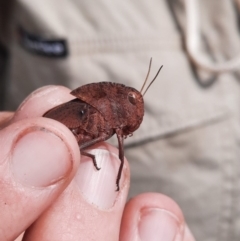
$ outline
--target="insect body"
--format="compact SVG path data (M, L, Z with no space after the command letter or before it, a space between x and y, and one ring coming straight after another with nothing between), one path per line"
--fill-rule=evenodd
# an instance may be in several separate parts
M97 165L95 156L87 152L86 148L97 143L108 139L115 134L117 135L119 150L119 158L121 162L116 180L117 192L119 189L119 184L124 162L124 155L123 140L134 132L140 125L143 119L144 113L144 106L143 95L135 89L121 84L109 82L101 82L97 83L93 83L82 86L72 91L71 94L77 98L55 107L46 112L43 116L59 121L68 127L75 136L79 146L81 154L92 158L95 167L98 171L100 169ZM149 86L150 86L157 76L161 68L160 68L157 74ZM148 74L150 70L151 62L150 63Z

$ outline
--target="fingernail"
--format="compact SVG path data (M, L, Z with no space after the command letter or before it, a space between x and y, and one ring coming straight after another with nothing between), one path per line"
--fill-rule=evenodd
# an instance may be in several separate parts
M171 213L166 210L155 208L146 208L141 211L139 225L138 223L139 240L144 241L173 241L180 240L179 235L180 225L177 218Z
M64 178L65 175L71 170L72 166L72 161L70 153L63 140L55 134L45 129L37 128L29 131L18 139L13 149L12 158L12 169L13 175L17 181L27 186L38 187L45 187L53 184Z
M115 201L118 194L116 191L116 179L118 171L120 165L120 161L117 155L106 150L100 149L95 149L88 152L95 155L97 165L101 168L98 172L94 166L92 160L88 157L82 155L80 166L76 175L75 179L79 187L82 194L88 202L96 205L102 209L107 209L112 207ZM124 178L124 169L121 177L120 188Z

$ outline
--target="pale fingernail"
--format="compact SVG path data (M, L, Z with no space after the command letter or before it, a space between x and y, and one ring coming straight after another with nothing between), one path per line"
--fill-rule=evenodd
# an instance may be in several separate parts
M180 225L178 219L171 213L166 210L155 208L146 208L141 211L140 216L140 220L138 225L139 241L163 241L161 240L168 241L172 241L181 240L180 237Z
M69 151L63 140L53 133L45 129L41 128L37 128L29 131L18 139L13 148L12 159L12 169L13 175L17 181L21 183L26 186L39 187L45 187L53 184L64 178L65 175L71 170L72 166L72 159Z
M94 167L92 159L88 157L82 155L80 166L76 175L75 179L83 195L88 202L96 205L102 209L107 209L112 207L116 198L118 194L116 191L116 179L120 163L120 161L117 155L106 150L100 149L95 149L87 152L95 155L96 160L97 164L101 169L99 171ZM123 171L120 186L124 178L124 169Z

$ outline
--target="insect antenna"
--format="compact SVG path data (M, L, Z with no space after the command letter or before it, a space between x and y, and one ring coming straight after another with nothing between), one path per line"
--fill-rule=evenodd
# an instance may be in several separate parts
M150 60L149 67L146 78L145 79L145 80L141 89L140 92L142 95L142 92L145 86L148 79L151 68L152 61L152 57Z
M159 69L157 73L146 89L142 95L144 96L149 88L155 80L160 72L163 66L163 64ZM145 83L144 82L144 84L145 84Z

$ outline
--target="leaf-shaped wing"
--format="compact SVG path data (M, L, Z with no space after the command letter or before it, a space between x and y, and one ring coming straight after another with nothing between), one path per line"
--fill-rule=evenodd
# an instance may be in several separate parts
M62 104L53 108L46 112L43 116L49 118L56 120L62 123L68 127L69 128L76 128L82 125L87 122L88 118L88 104L78 99L74 99L74 100Z

